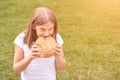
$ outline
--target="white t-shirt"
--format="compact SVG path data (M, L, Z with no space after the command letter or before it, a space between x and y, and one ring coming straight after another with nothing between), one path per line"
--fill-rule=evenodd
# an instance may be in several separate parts
M55 58L56 57L52 56L48 58L36 58L31 61L31 62L24 71L21 72L21 80L56 80L56 76L55 65ZM20 33L16 38L14 41L14 43L20 47L24 50L24 57L25 57L31 53L31 51L26 44L23 43L24 35L24 33ZM57 33L56 40L57 38L57 43L61 45L63 44L63 41L60 35L58 34Z

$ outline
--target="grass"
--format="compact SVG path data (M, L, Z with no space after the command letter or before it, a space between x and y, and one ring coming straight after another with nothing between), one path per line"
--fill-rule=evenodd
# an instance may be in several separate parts
M33 9L39 6L46 6L50 8L54 11L57 16L59 23L59 32L63 38L64 40L64 44L63 49L64 47L65 56L68 62L68 63L67 67L65 71L61 71L57 70L57 80L119 80L120 78L120 49L120 26L120 7L120 1L118 0L100 0L102 1L94 0L62 0L58 1L48 0L35 0L37 1L29 0L22 0L24 1L18 0L3 0L5 1L0 0L0 32L0 64L0 79L3 80L19 80L19 75L14 74L12 67L14 51L14 48L13 41L18 34L27 27L29 19L32 13Z

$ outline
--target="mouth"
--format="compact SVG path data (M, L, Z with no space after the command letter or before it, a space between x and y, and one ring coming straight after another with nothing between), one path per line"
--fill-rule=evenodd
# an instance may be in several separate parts
M53 37L53 34L47 36L41 35L39 37L47 38L48 37Z

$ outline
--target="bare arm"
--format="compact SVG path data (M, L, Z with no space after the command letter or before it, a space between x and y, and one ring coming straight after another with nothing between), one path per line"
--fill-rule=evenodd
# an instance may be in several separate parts
M19 73L25 69L31 61L33 59L29 56L25 58L24 57L24 53L23 49L16 45L15 46L15 50L14 57L13 66L15 73Z
M63 70L66 68L67 62L64 56L64 53L62 47L58 45L56 48L56 50L55 54L56 52L55 57L56 61L56 65L58 69Z
M19 73L25 69L30 63L34 58L39 57L40 53L35 52L39 49L35 46L35 48L33 45L32 53L26 57L24 59L24 53L23 49L16 45L15 46L15 51L14 55L13 68L15 73Z

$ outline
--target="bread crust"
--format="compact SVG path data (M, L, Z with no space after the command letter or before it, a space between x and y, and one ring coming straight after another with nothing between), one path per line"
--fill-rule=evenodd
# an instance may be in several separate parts
M44 55L42 55L39 57L45 58L49 57L53 55L54 55L55 51L56 43L55 39L53 37L49 37L43 38L45 37L40 37L36 40L35 45L38 45L39 49L39 52L43 54Z

